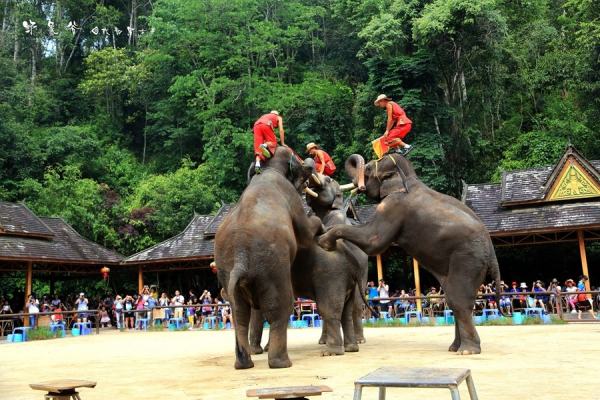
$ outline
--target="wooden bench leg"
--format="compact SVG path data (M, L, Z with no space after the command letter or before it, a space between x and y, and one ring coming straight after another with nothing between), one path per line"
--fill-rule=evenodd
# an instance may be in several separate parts
M470 397L471 400L478 400L477 394L476 391L473 380L471 375L470 374L466 377L466 381Z
M355 389L354 393L353 400L361 400L362 398L362 385L358 384L355 384Z
M386 394L386 387L379 387L379 400L385 400Z
M460 400L460 393L457 387L455 386L449 388L451 393L452 400Z

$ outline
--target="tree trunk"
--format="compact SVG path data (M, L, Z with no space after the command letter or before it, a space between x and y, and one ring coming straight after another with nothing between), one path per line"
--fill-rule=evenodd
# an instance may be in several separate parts
M20 43L18 31L18 26L17 16L15 12L14 21L14 38L13 59L13 63L16 65L19 59L20 47Z
M144 104L145 108L145 112L144 116L145 116L144 120L143 141L143 149L142 164L145 165L146 152L147 146L147 119L148 105L146 101Z
M127 25L133 29L133 30L129 36L128 37L128 45L131 46L133 42L134 44L135 42L135 37L137 29L137 19L136 14L137 16L137 0L132 0L131 3L131 9L129 25Z

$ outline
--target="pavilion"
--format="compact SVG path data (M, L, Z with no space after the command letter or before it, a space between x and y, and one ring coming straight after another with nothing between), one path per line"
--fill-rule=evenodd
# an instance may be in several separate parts
M486 226L496 247L509 246L526 246L540 244L572 242L578 245L583 276L589 277L585 241L600 240L600 160L588 161L573 146L569 146L557 164L540 168L503 172L501 183L471 184L463 184L462 201L475 211ZM590 278L586 283L586 289L590 290Z
M54 276L59 273L100 275L103 267L120 265L122 256L84 238L62 219L54 217L39 217L23 204L0 201L0 272L8 272L25 271L26 275L25 290L25 302L32 289L33 273L48 273L52 283Z

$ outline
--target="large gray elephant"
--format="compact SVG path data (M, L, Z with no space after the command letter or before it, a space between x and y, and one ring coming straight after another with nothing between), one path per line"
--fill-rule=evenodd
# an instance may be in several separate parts
M368 256L352 243L340 243L336 251L329 252L319 247L315 240L313 245L299 250L292 268L292 284L295 297L313 298L317 303L323 323L320 344L326 344L326 348L320 352L323 356L342 355L345 351L354 352L359 350L358 343L365 342L361 318L363 300L361 296L367 280ZM343 197L338 182L328 177L320 175L311 181L312 196L307 196L307 202L326 227L350 222L343 209ZM253 310L250 329L250 343L252 351L257 354L262 352L261 343L263 324L263 318L259 310ZM341 332L340 327L343 331L343 339Z
M293 308L293 294L291 282L291 268L299 249L314 246L315 236L322 228L320 218L306 216L298 191L314 170L313 159L299 160L288 147L278 147L273 157L266 162L261 174L253 176L237 204L225 218L217 231L215 239L215 262L218 267L217 276L231 305L235 323L236 344L235 349L235 369L253 368L248 336L251 308L259 309L271 325L268 360L270 368L282 368L292 366L287 351L287 326L289 315Z
M328 250L335 250L337 238L353 242L369 255L381 254L394 242L419 261L421 265L438 279L446 294L447 302L455 316L455 338L448 350L462 354L477 354L481 352L480 340L472 320L472 312L478 288L488 273L496 280L496 296L500 293L500 273L494 249L487 229L471 209L454 198L437 192L429 188L419 180L410 162L398 154L388 155L379 160L369 162L365 168L363 157L355 154L346 161L346 171L361 188L365 190L368 197L379 201L373 220L362 226L337 225L319 238L319 244ZM360 182L364 178L365 188Z

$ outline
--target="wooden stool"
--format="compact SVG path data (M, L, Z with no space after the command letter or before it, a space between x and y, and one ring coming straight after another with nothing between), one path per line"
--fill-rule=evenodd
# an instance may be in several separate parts
M379 387L379 400L385 400L386 394L386 387L421 388L444 388L449 389L453 400L460 400L460 394L458 390L458 385L466 379L467 386L471 400L477 400L477 396L471 375L470 370L451 368L446 369L436 368L407 368L385 367L379 369L364 376L355 381L355 385L354 400L360 400L362 397L362 390L363 386Z
M82 380L64 379L66 380L57 380L41 382L41 383L30 384L30 387L35 390L41 390L49 392L45 396L44 400L69 400L73 399L77 400L81 400L76 389L82 387L94 388L97 382Z
M283 387L259 389L251 389L246 392L247 397L257 397L260 399L274 399L303 400L307 400L305 396L319 396L325 392L332 392L332 389L327 386L292 386L290 387Z

